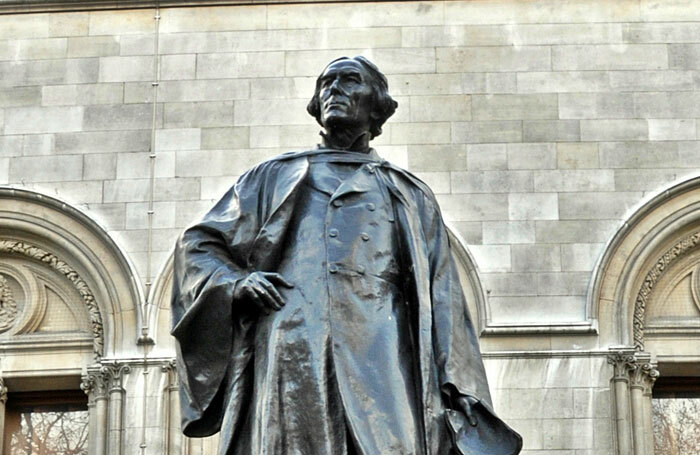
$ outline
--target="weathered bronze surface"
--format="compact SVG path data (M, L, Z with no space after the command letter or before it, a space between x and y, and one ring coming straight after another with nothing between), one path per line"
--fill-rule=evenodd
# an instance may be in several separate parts
M221 430L219 454L244 455L515 455L521 448L522 438L494 415L476 335L468 313L439 208L430 189L410 173L381 159L369 145L398 105L388 94L386 78L366 58L336 59L320 75L308 110L324 128L323 143L317 149L280 155L249 170L200 222L185 231L176 246L172 309L173 335L177 338L183 430L187 436L207 436Z

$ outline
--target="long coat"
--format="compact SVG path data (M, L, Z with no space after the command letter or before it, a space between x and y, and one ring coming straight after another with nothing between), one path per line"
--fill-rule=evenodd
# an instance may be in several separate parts
M172 301L172 333L177 341L183 433L194 438L214 434L224 426L221 442L227 448L235 438L256 436L240 434L252 396L252 368L257 316L241 309L243 305L232 298L235 285L253 271L276 271L300 189L309 169L309 156L322 153L335 155L341 160L372 164L394 207L400 240L405 250L410 304L416 313L415 339L417 347L417 367L426 454L444 455L444 439L449 427L457 453L465 453L473 448L480 450L469 454L516 455L521 447L521 438L494 415L482 360L450 250L450 242L436 200L427 186L409 173L377 157L330 150L315 150L307 152L285 154L260 164L243 175L203 219L183 233L176 245ZM474 407L479 423L475 429L463 425L456 413L446 410L446 396L454 391L477 398L478 402Z

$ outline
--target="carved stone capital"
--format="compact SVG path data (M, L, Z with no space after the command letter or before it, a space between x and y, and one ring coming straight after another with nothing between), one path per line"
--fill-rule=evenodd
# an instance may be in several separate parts
M104 399L107 394L107 383L105 378L100 369L92 370L82 377L80 387L88 396L90 401L92 402L99 399Z
M123 375L131 373L131 367L126 364L121 364L115 361L110 363L103 363L100 369L100 371L105 379L109 392L123 391L122 385Z
M9 285L6 278L0 274L0 333L4 332L11 328L18 314L18 307L13 295L12 290Z
M5 388L4 382L2 378L0 378L0 401L3 405L7 402L8 394L8 390L6 386Z
M636 360L634 354L634 348L624 349L612 351L607 357L607 362L613 366L614 370L614 375L613 379L616 381L629 381L630 372L634 370Z
M161 370L168 375L168 390L171 391L177 390L179 387L179 380L177 372L177 367L175 359L173 359L162 365Z

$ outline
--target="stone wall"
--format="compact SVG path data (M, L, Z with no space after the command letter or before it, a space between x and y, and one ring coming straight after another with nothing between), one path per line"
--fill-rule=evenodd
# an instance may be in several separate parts
M474 257L486 297L490 322L495 326L566 326L593 320L586 298L592 272L605 244L643 198L700 171L700 0L601 0L480 0L454 1L256 5L160 9L158 18L153 9L0 16L0 184L32 189L74 203L99 222L126 252L145 284L153 281L165 263L177 234L200 215L251 165L281 152L311 147L318 142L319 125L304 111L318 74L333 57L366 54L385 73L400 108L374 143L380 154L424 178L437 195L446 219ZM482 338L497 409L525 435L529 455L608 455L615 446L609 382L613 374L595 334L553 334L544 329L536 333ZM128 381L127 399L138 403L142 385L134 374ZM157 402L165 383L156 367L151 376ZM557 356L529 358L521 351L558 351ZM139 440L139 424L131 425L125 444ZM575 350L590 353L571 357L564 353Z

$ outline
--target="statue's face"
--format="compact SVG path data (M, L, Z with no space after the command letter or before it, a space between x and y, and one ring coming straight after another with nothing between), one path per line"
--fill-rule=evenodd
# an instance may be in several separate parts
M369 82L371 77L362 65L352 60L341 60L328 66L320 78L321 82L319 95L322 125L327 128L343 127L364 129L369 130L371 117L373 98L373 90Z

